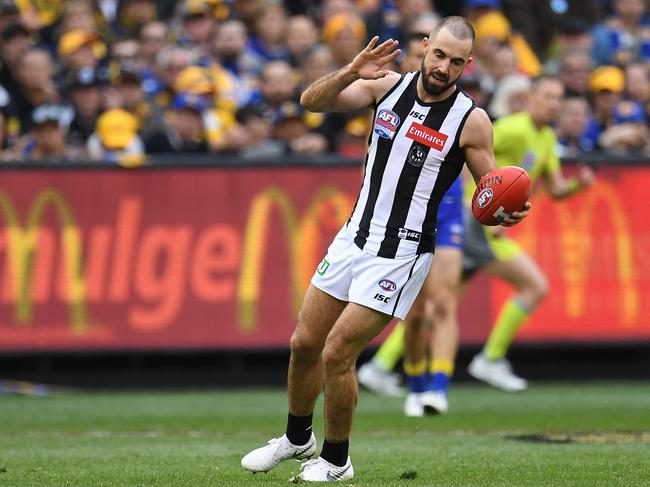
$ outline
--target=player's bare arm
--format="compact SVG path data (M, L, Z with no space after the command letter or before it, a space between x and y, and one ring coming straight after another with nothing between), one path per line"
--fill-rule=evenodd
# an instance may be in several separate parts
M479 108L475 108L470 114L463 128L460 138L460 147L464 151L467 165L477 185L482 176L496 168L496 162L493 149L493 129L491 121L485 111ZM531 203L527 202L524 210L512 213L510 217L505 219L501 224L503 226L511 226L519 222L527 216Z
M563 199L591 186L593 184L594 176L593 170L588 166L584 165L579 165L577 175L573 178L568 179L564 177L561 171L550 172L546 171L542 174L544 184L550 196L554 199Z
M301 105L306 109L313 112L343 112L354 111L372 105L384 95L400 79L400 74L383 68L401 53L397 48L398 42L390 39L378 45L379 37L375 36L369 43L364 50L359 53L350 64L312 83L303 93L300 100Z

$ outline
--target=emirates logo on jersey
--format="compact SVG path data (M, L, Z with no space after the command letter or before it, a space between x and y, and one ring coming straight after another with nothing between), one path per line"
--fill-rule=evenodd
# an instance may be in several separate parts
M406 136L440 152L442 151L447 140L448 136L442 133L415 122L413 122L407 131Z

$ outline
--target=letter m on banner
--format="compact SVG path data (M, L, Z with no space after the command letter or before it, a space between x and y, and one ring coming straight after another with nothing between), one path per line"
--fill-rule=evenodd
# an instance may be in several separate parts
M79 230L75 223L73 212L61 193L51 188L45 188L37 196L28 212L25 224L21 225L18 213L11 199L6 192L0 190L0 210L5 221L5 231L0 234L0 245L6 246L6 262L1 292L3 301L13 302L15 306L15 321L19 324L30 324L33 319L33 300L35 293L35 262L37 254L41 248L42 238L41 224L47 206L52 206L58 216L61 229L61 270L68 287L68 296L70 308L70 322L74 331L81 332L86 328L88 321L85 299L85 289L82 277L82 244Z

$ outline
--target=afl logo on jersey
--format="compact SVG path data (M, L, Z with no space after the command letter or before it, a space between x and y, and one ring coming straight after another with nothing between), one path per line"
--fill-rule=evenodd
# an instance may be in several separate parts
M411 147L407 161L408 163L416 167L421 167L424 163L427 157L427 153L423 147L420 144L416 143Z
M396 284L393 282L387 279L382 279L378 284L381 289L388 292L392 292L396 290L397 288Z
M382 109L378 114L375 121L374 132L381 137L391 140L393 139L400 123L400 117L393 111L386 109Z
M492 189L488 187L482 190L478 195L476 199L477 206L480 208L484 208L489 204L492 199L494 194Z

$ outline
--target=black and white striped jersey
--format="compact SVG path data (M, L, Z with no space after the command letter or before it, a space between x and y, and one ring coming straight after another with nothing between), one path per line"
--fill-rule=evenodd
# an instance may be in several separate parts
M447 190L459 175L465 160L459 141L463 125L476 104L458 88L449 98L438 102L426 103L419 99L416 88L419 72L404 74L401 79L377 104L366 158L363 183L347 227L355 233L354 241L359 248L381 257L398 258L434 251L436 219L439 203Z

